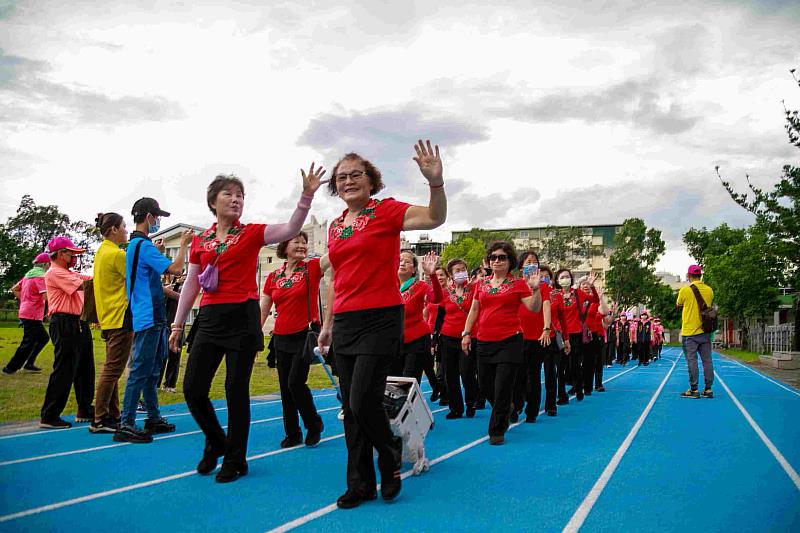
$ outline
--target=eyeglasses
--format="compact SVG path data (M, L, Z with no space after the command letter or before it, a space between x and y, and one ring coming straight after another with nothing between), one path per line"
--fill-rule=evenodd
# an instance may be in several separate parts
M502 262L508 260L508 256L504 254L493 254L488 257L490 262L494 261L498 261Z
M356 170L349 173L340 173L335 176L335 181L340 184L346 182L347 178L349 177L356 181L360 179L367 174L364 171Z

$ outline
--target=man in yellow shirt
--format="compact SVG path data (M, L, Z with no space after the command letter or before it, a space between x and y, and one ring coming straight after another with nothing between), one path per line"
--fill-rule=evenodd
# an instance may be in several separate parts
M703 331L700 307L692 287L696 287L705 304L710 307L713 302L714 294L712 288L701 281L703 271L699 265L693 265L688 268L687 278L690 284L680 289L677 300L677 307L682 313L682 323L681 334L683 341L683 348L689 371L690 389L683 393L682 397L695 398L713 398L712 388L714 377L712 358L711 334ZM698 390L699 373L697 358L699 353L702 361L705 389L701 394Z

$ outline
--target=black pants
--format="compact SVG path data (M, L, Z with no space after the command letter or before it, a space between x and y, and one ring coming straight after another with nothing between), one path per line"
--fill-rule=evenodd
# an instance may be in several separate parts
M442 340L440 336L436 336L433 340L435 349L434 360L436 364L435 371L437 385L440 393L440 397L442 401L448 401L449 399L446 384L446 380L445 363L443 353Z
M649 341L642 342L637 342L639 360L639 364L649 363L650 360L651 346Z
M321 427L322 421L318 413L311 393L307 385L310 365L302 361L301 355L307 334L305 330L298 334L286 335L275 335L276 340L274 345L276 350L277 366L281 396L282 410L285 433L287 437L298 437L302 435L299 423L298 411L306 429Z
M423 372L430 366L431 372L433 368L433 357L431 353L431 345L430 336L426 334L421 337L403 345L402 349L404 356L404 367L402 372L402 376L407 377L414 377L420 385ZM433 381L431 385L435 388Z
M237 351L205 341L195 340L190 349L184 377L184 394L189 410L206 437L206 450L219 455L224 454L224 462L235 464L245 463L250 426L250 404L249 385L257 350ZM220 424L209 397L211 383L224 356L226 364L226 374L225 387L228 412L228 429L227 436Z
M344 409L344 424L346 443L348 451L347 480L348 489L371 493L376 489L376 478L373 463L373 447L378 453L378 466L382 476L391 477L401 462L402 442L395 438L391 431L388 418L382 404L386 385L387 374L392 355L345 355L335 352Z
M569 355L572 365L572 385L575 390L575 393L579 395L585 392L591 392L594 372L593 360L591 354L587 357L587 348L591 343L583 344L581 333L570 334L570 344L571 350Z
M603 361L605 365L612 365L612 364L616 357L616 339L612 339L607 341L603 345Z
M512 408L514 412L521 413L525 406L527 393L530 386L528 373L527 372L527 364L517 365L517 370L514 379L514 384L512 396Z
M540 378L542 369L544 366L545 386L545 411L556 411L557 367L560 357L560 352L554 342L545 347L538 341L525 340L523 346L523 351L525 359L525 368L527 376L526 404L525 411L527 417L536 418L541 404L542 386Z
M621 340L617 349L617 356L620 363L624 365L629 361L630 357L630 344L627 340L623 341Z
M158 387L162 387L162 381L164 387L175 388L177 383L180 364L181 351L175 352L169 350L168 355L162 364Z
M20 319L23 329L23 337L14 355L5 368L7 371L15 372L24 366L28 367L33 366L38 355L50 340L41 320L24 319Z
M566 392L566 387L568 380L568 376L571 366L571 362L570 360L571 354L567 354L561 350L559 350L559 357L556 363L557 385L557 395L559 401L568 401L568 396Z
M433 392L437 392L441 390L439 381L434 365L434 356L430 348L428 351L429 357L424 361L423 371L428 380Z
M470 407L474 407L478 392L477 371L477 355L474 349L469 355L461 350L461 339L446 336L442 336L442 357L444 361L445 377L450 413L463 414L465 409L465 404ZM461 388L462 382L464 390L463 397Z
M509 417L511 413L514 378L520 365L509 363L494 363L479 361L480 371L481 389L492 407L492 411L489 423L488 434L492 436L503 436L509 427Z
M583 345L584 377L584 392L591 392L593 389L602 385L603 369L602 346L602 342L596 333L592 333L592 340Z
M94 397L94 364L91 331L86 323L80 321L78 316L54 312L50 320L50 336L54 345L54 357L53 370L49 378L41 413L42 420L49 421L61 416L66 405L73 383L79 412L88 414Z
M632 342L631 345L631 356L632 360L639 360L640 343L636 342Z

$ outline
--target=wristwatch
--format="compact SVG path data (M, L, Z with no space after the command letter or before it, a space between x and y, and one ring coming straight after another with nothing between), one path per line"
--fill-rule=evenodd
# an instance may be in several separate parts
M467 336L471 336L469 331L465 330L464 332L463 330L461 334L462 338Z

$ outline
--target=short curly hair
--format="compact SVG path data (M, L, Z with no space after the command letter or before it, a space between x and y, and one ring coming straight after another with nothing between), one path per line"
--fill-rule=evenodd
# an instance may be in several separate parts
M509 243L505 241L493 241L487 249L486 256L488 262L491 266L490 256L495 250L503 250L508 257L509 264L508 269L509 273L517 268L517 256L513 246Z
M338 192L336 182L336 177L339 166L342 162L350 160L360 161L364 165L365 171L370 180L371 189L370 190L370 196L374 195L384 188L385 186L382 180L382 174L372 163L356 153L351 152L347 154L338 161L334 167L328 183L328 191L331 196L337 196Z
M287 253L286 253L288 245L291 241L298 237L302 237L306 241L306 245L309 240L307 232L300 231L296 236L279 243L276 249L276 254L278 258L283 259L287 259Z

